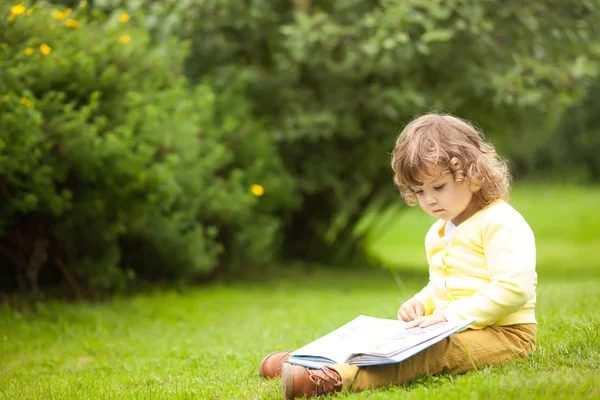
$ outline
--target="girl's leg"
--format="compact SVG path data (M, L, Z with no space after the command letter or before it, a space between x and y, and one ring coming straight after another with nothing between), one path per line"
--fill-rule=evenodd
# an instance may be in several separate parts
M469 329L450 336L419 353L400 363L361 368L344 364L340 364L332 367L341 374L343 389L349 389L355 391L403 383L426 374L436 374L448 371L457 374L481 367L500 364L510 360L525 358L535 349L536 333L536 324L520 324L500 327L491 326L478 330Z

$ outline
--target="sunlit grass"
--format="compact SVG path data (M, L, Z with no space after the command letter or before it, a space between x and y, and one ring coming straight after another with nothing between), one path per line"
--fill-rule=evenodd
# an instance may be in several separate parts
M70 304L55 302L39 305L38 315L23 315L5 306L0 309L0 399L281 399L280 381L258 378L258 364L266 353L281 349L295 349L361 314L393 318L399 304L426 283L427 276L423 263L423 235L431 221L416 209L400 215L374 245L374 250L385 256L390 268L356 270L315 268L309 273L300 265L288 265L234 284L224 283L179 291L166 290L94 304ZM335 398L362 399L516 399L591 399L600 398L600 277L597 260L599 222L588 210L600 203L600 190L594 189L517 188L513 201L530 222L537 234L539 255L538 318L538 350L526 361L477 371L458 376L445 375L420 379L412 384L354 394L336 394Z

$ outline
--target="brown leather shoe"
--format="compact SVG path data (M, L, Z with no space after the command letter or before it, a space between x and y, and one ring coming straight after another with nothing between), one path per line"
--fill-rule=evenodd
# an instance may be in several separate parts
M312 369L286 363L283 367L282 376L282 388L284 400L287 400L305 396L308 397L323 395L328 393L340 391L342 387L342 379L339 373L332 368L326 366L324 370Z
M259 369L259 373L262 378L272 378L281 376L282 372L282 367L289 357L290 352L286 351L279 351L268 354L261 362Z

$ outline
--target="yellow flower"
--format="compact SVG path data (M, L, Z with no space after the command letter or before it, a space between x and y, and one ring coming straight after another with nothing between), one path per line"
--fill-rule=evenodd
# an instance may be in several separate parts
M253 184L250 189L253 195L259 197L263 195L265 191L264 187L261 185L257 184Z
M33 9L29 9L26 11L26 15L28 16L31 16L33 13Z
M57 10L53 12L53 16L54 18L59 20L63 20L69 16L71 14L72 10L71 8L67 8L62 12Z
M24 53L28 56L30 56L34 54L34 49L30 47L28 47L24 49Z
M124 13L122 13L119 18L119 20L121 23L125 23L129 21L130 17L128 14Z
M44 55L48 55L52 50L52 48L48 45L44 43L45 44L40 45L40 52Z
M125 44L129 43L131 39L130 35L123 35L118 38L119 43Z
M53 12L53 17L58 20L62 20L66 18L67 16L67 14L58 10Z
M11 7L10 11L11 13L11 15L22 15L26 10L25 6L19 4Z
M87 1L80 1L79 6L79 7L84 8L87 6Z
M29 108L33 106L33 102L25 97L21 97L21 99L20 100L23 105Z
M65 21L65 26L69 28L75 28L79 26L79 21L78 21L74 19L69 19Z

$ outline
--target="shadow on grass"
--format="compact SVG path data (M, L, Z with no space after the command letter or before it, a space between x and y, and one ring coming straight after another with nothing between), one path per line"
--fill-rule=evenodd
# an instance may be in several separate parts
M76 298L69 295L67 288L55 287L34 297L18 294L0 294L0 305L18 312L24 316L35 317L38 306L45 303L101 304L112 301L116 298L129 298L160 295L164 293L175 293L182 294L195 292L199 289L213 287L243 288L268 292L273 289L282 290L293 289L302 290L327 291L332 289L344 293L358 290L373 291L399 291L408 290L413 291L417 288L425 286L428 278L427 270L413 269L400 270L366 265L360 266L338 266L310 264L299 262L291 262L231 271L209 282L197 283L184 281L154 284L140 282L129 290L110 293L102 293L94 297Z

